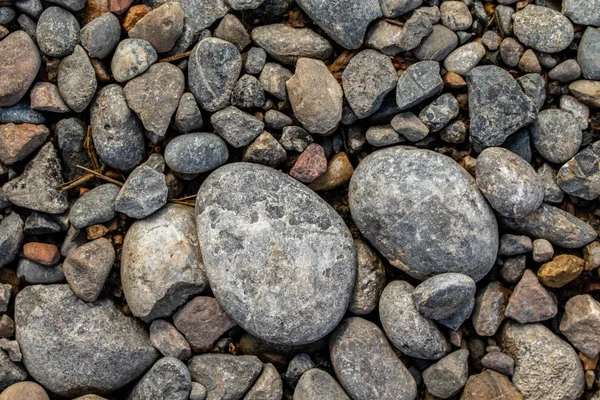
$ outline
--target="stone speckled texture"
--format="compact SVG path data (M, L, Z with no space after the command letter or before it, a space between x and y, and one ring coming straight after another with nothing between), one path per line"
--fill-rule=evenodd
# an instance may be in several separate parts
M370 314L377 306L378 301L386 281L385 268L382 262L376 253L362 239L355 239L354 244L356 249L358 266L354 292L348 310L357 315Z
M445 272L457 272L465 274L477 281L487 274L495 261L498 245L498 235L497 224L493 212L475 185L473 178L450 158L427 150L416 150L394 147L372 153L359 164L350 182L349 201L352 217L364 236L395 266L419 279ZM398 207L404 203L407 207Z
M184 205L169 204L148 218L135 222L128 231L124 241L121 259L121 278L125 297L133 314L148 322L156 318L167 317L194 295L203 291L207 283L196 236L193 209Z
M547 109L540 112L536 121L532 124L531 135L532 143L536 150L547 160L553 163L563 163L567 161L577 153L581 144L582 138L582 133L574 116L570 112L559 109Z
M440 360L423 371L423 379L429 393L443 399L447 399L460 391L467 381L468 377L468 363L469 351L466 349L461 349L450 354Z
M350 400L350 399L336 380L326 372L317 368L313 368L305 372L301 377L295 389L293 397L294 400Z
M554 317L557 313L557 306L555 300L548 291L540 283L534 273L530 270L526 270L510 297L505 313L506 317L516 320L521 323L527 323L543 321Z
M17 31L12 33L0 41L0 54L4 54L0 61L0 107L12 106L21 100L35 78L41 65L41 58L38 50L32 39L23 31Z
M440 73L440 68L439 63L432 61L423 61L414 64L407 68L399 78L396 88L396 102L400 110L405 110L442 91L443 87L443 82Z
M513 29L514 33L523 44L541 52L552 53L561 51L568 47L573 39L574 33L573 27L569 19L557 11L547 7L530 4L522 10L516 12L513 16Z
M163 53L168 51L172 48L182 32L184 23L184 12L179 2L168 2L153 10L140 19L128 33L130 38L138 38L146 40L151 43L158 53Z
M140 322L121 313L110 300L103 300L93 303L86 303L80 300L73 294L68 285L28 286L18 294L15 309L16 337L23 354L23 362L29 373L40 383L49 390L63 396L73 397L91 392L106 394L122 387L141 375L158 358L158 353L150 344L147 333Z
M7 165L13 164L24 159L28 156L43 144L50 133L48 128L44 125L24 124L17 124L10 123L0 125L0 161Z
M111 61L111 68L114 79L118 82L124 82L131 79L147 70L158 58L157 52L148 41L141 39L124 39L118 44Z
M487 370L482 373L470 376L466 384L460 400L496 400L500 399L523 400L523 396L514 386L506 376L491 370Z
M310 189L290 177L267 167L244 163L234 163L220 168L205 180L198 194L196 208L199 241L212 290L224 310L247 331L261 338L275 343L302 344L317 340L331 331L341 319L346 310L353 290L356 265L356 256L350 233L339 215ZM241 278L247 283L242 288L237 283Z
M59 67L58 76L58 88L65 103L75 112L81 112L87 108L96 92L97 86L96 75L89 58L84 49L80 46L76 46L72 54L62 60Z
M556 176L556 182L562 191L577 197L587 200L595 200L600 194L600 141L596 141L586 148L578 152L572 159L568 161L561 167Z
M211 123L217 134L234 147L238 148L248 145L254 139L263 132L265 124L254 116L250 114L240 110L236 107L230 106L213 114L210 119Z
M472 315L472 323L478 335L483 336L493 336L496 332L503 320L510 293L509 289L504 288L500 282L494 281L489 284L479 291L476 298L475 305Z
M355 400L371 400L375 398L383 400L412 400L416 398L417 392L416 382L389 344L383 332L373 323L358 317L353 317L345 320L339 325L330 338L329 346L331 359L336 376L347 393Z
M126 400L168 399L171 400L188 400L191 389L191 376L185 364L181 361L175 358L169 357L164 357L156 362L152 367L140 380L135 386Z
M476 287L474 281L466 275L454 273L440 274L426 280L417 286L412 294L413 301L418 311L428 318L442 320L452 316L456 312L465 308L469 308L469 315L473 306Z
M568 300L565 306L565 312L560 322L560 332L567 337L570 342L579 350L589 357L594 359L600 352L600 342L597 333L600 328L600 304L588 294L575 296Z
M0 223L0 268L13 261L17 255L21 247L24 237L23 230L24 224L21 217L16 212L10 212Z
M87 192L75 202L71 208L69 215L71 223L75 228L80 229L92 225L107 222L116 216L116 212L114 208L114 203L121 187L111 183L107 183L98 186Z
M191 133L178 136L169 142L164 153L166 163L170 169L176 172L186 174L195 174L210 171L222 165L227 161L229 154L226 143L218 136L213 133Z
M526 398L552 400L573 400L578 399L583 389L584 383L583 369L577 355L573 348L541 324L520 324L511 322L504 326L501 337L501 346L504 352L515 359L515 371L512 379L515 386Z
M36 40L41 52L51 57L63 57L72 53L75 47L79 43L80 37L80 28L79 24L73 15L68 11L60 7L49 7L44 10L37 23L36 32Z
M246 394L243 400L278 400L282 399L283 393L283 383L278 371L273 364L268 363L263 365L263 368L261 373L250 390Z

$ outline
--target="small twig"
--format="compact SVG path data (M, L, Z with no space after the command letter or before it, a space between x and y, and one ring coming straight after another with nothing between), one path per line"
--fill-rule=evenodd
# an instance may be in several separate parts
M190 202L182 201L175 199L169 199L168 202L177 204L189 206L193 207L195 206L195 202Z
M174 199L176 198L170 199L168 200L175 200L182 201L192 199L194 199L198 196L195 194L193 195L191 195L180 198Z
M95 176L96 175L90 173L72 181L64 183L63 184L58 186L57 189L61 191L66 191L83 184L84 183L94 178Z
M191 53L191 51L189 51L182 53L178 54L168 57L162 59L157 62L169 62L178 60L184 58L188 57Z
M383 18L383 20L394 25L396 25L402 27L404 26L404 23L399 21L388 18Z
M91 125L89 125L87 129L87 133L86 138L84 142L84 147L87 151L91 161L94 170L98 170L99 169L99 165L95 151L91 135Z
M98 172L79 165L76 165L76 167L84 170L94 175L99 178L108 182L113 183L119 186L125 185L121 182L108 177Z

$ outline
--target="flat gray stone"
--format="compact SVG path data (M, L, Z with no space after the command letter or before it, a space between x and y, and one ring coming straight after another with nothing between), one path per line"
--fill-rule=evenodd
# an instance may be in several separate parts
M250 10L255 9L262 5L263 4L265 0L227 0L230 6L235 10Z
M233 106L230 106L213 114L210 120L216 133L232 146L238 148L248 145L259 135L263 132L265 126L264 123L251 114L244 112Z
M356 315L362 315L371 313L377 306L378 301L386 281L385 268L382 262L376 253L363 241L355 238L354 243L356 249L358 266L354 292L348 310Z
M419 114L419 118L424 125L427 126L429 131L434 132L438 132L447 125L450 121L458 116L460 107L458 102L451 93L446 93L441 95L421 110Z
M422 0L380 0L381 9L384 17L391 18L397 17L407 13L408 12L421 6L423 2Z
M356 258L352 241L348 230L339 215L311 190L291 177L264 166L235 162L221 168L205 180L198 194L196 209L200 245L212 290L224 310L243 328L259 338L280 344L302 344L314 341L328 334L341 319L347 308L354 286ZM243 289L237 285L241 276L247 282Z
M451 52L444 60L444 67L447 71L456 73L462 76L466 75L469 71L477 65L485 55L486 51L483 45L477 42L472 42L464 45ZM464 4L464 3L456 1L450 1L456 3ZM443 4L450 3L448 2L444 2Z
M82 112L87 108L96 92L97 86L96 75L89 58L84 49L80 46L76 46L72 54L64 58L59 65L58 76L58 88L62 98L67 105L75 112Z
M541 52L550 53L554 53L559 52L567 48L573 39L574 35L573 26L567 17L556 11L547 7L530 4L513 15L513 30L519 41L525 45Z
M350 400L350 399L338 382L330 375L326 372L317 368L313 368L305 372L301 377L294 391L294 400Z
M114 206L115 200L121 188L113 183L105 183L87 192L74 203L70 211L69 218L71 223L75 228L80 229L85 227L110 221L117 215Z
M63 263L63 272L73 292L81 299L87 302L93 302L97 300L112 268L115 258L115 252L112 244L107 238L100 238L83 245L70 252Z
M159 319L152 322L149 329L150 339L152 345L166 357L173 357L182 360L186 360L190 358L192 354L189 344L181 333L170 323L164 320Z
M24 258L19 259L19 260L16 272L17 277L22 279L29 284L48 284L64 282L65 278L61 264L49 267L34 262Z
M420 60L428 60L440 62L446 58L453 50L457 48L459 41L458 36L451 30L440 24L437 24L433 26L432 33L422 40L419 46L413 50L416 58Z
M529 73L518 78L517 80L523 91L534 103L539 111L541 110L545 102L546 98L546 82L544 78L538 73ZM527 50L532 54L531 50Z
M12 212L0 222L0 267L3 267L13 261L21 248L24 237L23 228L24 228L24 224L19 214Z
M108 12L99 17L92 20L81 29L81 45L87 50L89 57L102 59L108 56L115 48L119 42L121 32L121 28L119 20L112 12Z
M567 161L575 155L579 149L582 139L582 132L577 122L574 117L570 112L559 109L547 109L540 112L536 121L532 124L531 131L531 135L532 143L536 150L547 160L553 163L563 163Z
M188 400L192 385L191 376L185 364L181 361L172 357L164 357L157 361L152 367L140 380L135 386L127 398L127 400L144 400L154 398L161 398L173 400Z
M499 351L495 351L485 355L481 360L482 365L484 368L493 370L501 373L508 376L512 376L514 372L514 366L515 362L511 357L506 354Z
M421 280L433 275L445 272L458 272L469 276L476 281L484 277L495 262L498 245L498 233L494 213L476 187L473 178L450 158L428 150L407 149L400 147L378 150L362 160L352 176L349 189L349 203L353 219L362 233L376 249L396 267ZM396 204L409 204L410 206L399 208Z
M41 52L51 57L63 57L71 54L80 40L80 26L73 14L63 8L54 6L45 9L37 21L36 34L36 40Z
M186 303L193 296L203 291L207 284L196 236L193 209L183 205L169 204L148 218L136 222L128 229L123 246L121 260L121 279L125 297L133 314L147 322L157 318L168 317L179 307Z
M404 112L394 116L391 122L391 125L394 130L407 139L412 142L417 142L425 138L429 133L429 128L422 122L420 118L415 115L411 112Z
M210 171L219 167L227 161L229 154L226 143L217 135L210 133L190 133L178 136L169 142L165 149L165 160L170 169L176 172L186 174L195 174Z
M581 74L581 68L578 62L574 59L569 59L562 62L550 70L548 74L548 78L552 80L556 80L562 83L568 83L580 78Z
M86 303L78 299L67 285L36 285L27 287L18 294L15 305L16 338L22 351L24 365L33 378L50 391L70 398L89 393L108 394L130 383L151 366L158 356L158 352L151 346L145 329L140 322L121 313L109 299L91 303Z
M57 233L61 231L61 227L50 215L36 212L32 212L29 217L25 220L24 232L28 234L39 235L43 235L48 234Z
M158 57L156 50L152 46L150 42L142 39L133 39L129 38L123 40L118 44L111 61L111 70L116 81L121 83L129 80L145 72L151 65L157 61Z
M443 82L440 73L440 67L438 62L432 61L423 61L414 64L407 68L399 78L396 88L396 102L400 110L405 110L429 98L442 91L443 87Z

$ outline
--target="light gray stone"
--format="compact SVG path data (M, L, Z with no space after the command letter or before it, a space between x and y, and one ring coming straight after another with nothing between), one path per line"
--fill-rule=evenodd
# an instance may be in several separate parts
M536 150L547 160L553 163L563 163L567 161L575 155L579 149L582 139L582 132L577 122L574 117L570 112L559 109L547 109L540 112L537 119L533 124L531 130L531 135L532 143Z
M158 58L157 52L148 41L141 39L133 39L129 38L121 41L118 45L113 55L111 63L111 70L116 81L121 83L129 80L145 72Z
M152 367L140 380L135 386L127 398L129 400L145 400L154 398L158 399L160 398L174 400L188 400L191 389L192 382L190 373L184 363L176 358L168 357L164 357L156 362Z
M574 35L573 25L566 17L557 11L547 7L530 4L513 15L513 30L519 41L525 45L541 52L552 53L559 52L567 48L573 39Z

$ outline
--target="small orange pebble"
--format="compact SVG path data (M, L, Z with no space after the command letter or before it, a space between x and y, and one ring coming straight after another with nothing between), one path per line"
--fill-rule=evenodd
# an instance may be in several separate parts
M89 240L94 240L102 237L108 233L109 229L105 226L101 224L96 224L98 225L93 225L86 228L87 238Z
M139 20L152 10L152 8L146 5L140 4L142 5L137 5L130 7L126 15L125 20L123 23L123 28L127 31L131 30L136 24Z
M585 371L591 370L595 370L599 356L597 354L594 358L590 358L583 353L579 351L579 357L582 362Z
M83 195L89 191L89 189L88 188L80 187L79 190L79 197L83 196Z
M36 242L32 242L24 245L23 248L23 252L25 257L30 260L46 266L51 266L56 264L60 259L60 252L57 246L51 244Z
M449 89L462 89L467 87L466 81L459 75L453 72L449 72L444 75L443 80L445 86Z
M122 245L123 243L123 235L119 234L118 234L113 237L113 243L116 245Z

